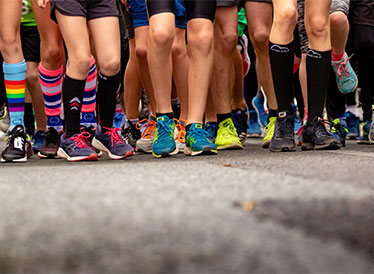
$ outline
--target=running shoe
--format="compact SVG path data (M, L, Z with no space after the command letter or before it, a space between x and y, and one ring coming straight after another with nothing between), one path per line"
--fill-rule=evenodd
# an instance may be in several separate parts
M368 137L369 140L373 145L374 141L374 123L371 123L371 124ZM374 105L372 107L373 113L372 122L374 118Z
M353 92L356 90L358 83L358 79L356 74L352 68L349 61L350 57L348 58L347 54L345 52L342 60L338 61L332 61L332 66L336 76L336 80L338 88L341 92L345 94L348 93Z
M106 131L104 132L98 127L95 134L95 137L93 138L92 145L99 150L107 153L110 158L114 160L118 160L126 158L134 155L134 150L131 145L126 142L119 133L117 132L121 130L117 128L109 128L103 127Z
M352 113L348 111L348 112L345 113L346 120L348 132L347 137L350 138L355 139L360 136L360 119Z
M247 132L247 136L250 137L257 138L261 137L262 133L262 132L259 122L258 124L258 119L257 112L254 110L250 110L249 113L249 122Z
M371 144L370 139L369 141L369 136L370 130L372 123L371 121L367 120L362 125L362 137L361 135L357 141L357 144Z
M129 120L126 122L128 123L128 127L122 129L121 134L125 141L129 144L130 144L135 150L137 141L141 138L141 133L139 129L137 129L136 125L132 124L133 123Z
M186 130L185 126L187 122L188 121L174 119L175 121L175 125L174 138L179 151L179 152L183 152L185 147L186 142L185 138L186 136Z
M228 118L223 121L219 123L218 127L217 136L215 142L216 145L218 150L233 149L242 149L243 147L239 139L232 119Z
M1 155L1 162L26 162L28 157L29 159L32 155L32 148L29 139L28 135L26 134L25 129L23 125L17 125L10 131L6 147Z
M208 137L211 142L214 143L217 135L217 122L206 122L204 126L204 130L209 134L209 137Z
M86 134L83 135L86 140L86 144L97 154L99 158L102 156L102 151L93 146L92 143L94 137L96 133L96 128L93 126L85 127L87 126L81 126L81 133L85 132Z
M292 103L293 114L295 118L294 121L294 132L297 133L300 129L301 125L302 127L302 122L299 117L298 112L297 105L293 104Z
M239 108L238 109L232 110L232 119L238 135L238 138L243 145L247 137L247 132L249 120L249 116L248 109L243 110Z
M60 146L57 153L60 158L64 158L71 162L81 161L88 160L98 160L98 157L94 150L87 145L86 139L90 137L87 132L81 132L83 133L75 134L71 138L66 138L65 134L62 134L60 140Z
M265 109L264 106L264 99L258 98L256 95L252 100L252 105L256 111L257 112L258 122L262 127L263 128L265 128L267 126L268 120L268 114Z
M270 116L269 121L268 125L265 128L266 134L262 142L262 148L269 148L270 143L272 138L274 134L275 125L277 118L278 117L271 117Z
M187 133L186 134L186 146L184 150L184 154L188 156L194 156L202 154L217 154L217 147L214 143L209 140L210 134L203 129L202 125L197 123L192 123L194 124L191 124L189 129Z
M323 120L319 117L315 117L312 122L308 122L304 125L303 130L303 143L301 147L302 150L311 150L315 149L316 150L329 149L331 150L340 149L341 143L328 132L324 124Z
M8 113L6 105L4 105L0 110L0 130L4 132L7 132L10 126L9 114Z
M250 58L248 52L248 39L246 35L244 34L238 38L238 46L237 46L241 54L242 59L243 63L243 77L245 77L248 73L249 72L251 63Z
M346 118L345 116L340 117L342 118L338 118L333 120L330 128L330 132L331 136L337 139L344 148L346 144L346 138L348 131L347 127Z
M154 116L150 116L150 119L144 119L140 121L136 124L136 129L141 130L142 128L146 128L145 129L141 137L136 143L136 150L140 152L148 153L152 153L152 147L155 133L156 129L156 119Z
M153 156L158 158L178 154L178 148L176 145L174 137L175 124L173 119L171 119L165 115L157 118L156 130L155 134L152 148L152 152Z
M44 143L44 131L37 131L34 135L32 139L32 146L34 153L36 153L37 154L40 150Z
M274 133L269 145L269 150L273 152L282 152L295 151L296 149L295 143L294 124L294 116L289 113L291 112L286 111L278 112L278 116L275 123L274 129Z
M115 112L113 120L113 127L115 128L119 128L121 129L124 125L126 121L126 115L124 113L120 112Z
M44 139L43 144L40 149L38 153L38 157L42 159L50 158L54 158L57 156L57 152L59 148L60 144L60 138L62 134L62 130L59 134L54 127L49 127L45 133L44 134Z

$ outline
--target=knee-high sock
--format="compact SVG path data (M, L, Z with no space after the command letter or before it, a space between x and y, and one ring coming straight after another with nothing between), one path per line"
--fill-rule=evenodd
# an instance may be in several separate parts
M24 126L24 108L25 96L26 74L26 68L27 70L26 62L23 60L22 62L15 64L11 64L3 63L3 67L5 83L5 87L8 100L9 113L10 119L10 130L12 130L15 126L20 124Z
M94 58L92 55L91 60L91 64L89 74L86 83L83 97L82 110L81 125L88 127L91 126L96 126L95 109L96 111L96 92L97 78L97 74L96 63Z

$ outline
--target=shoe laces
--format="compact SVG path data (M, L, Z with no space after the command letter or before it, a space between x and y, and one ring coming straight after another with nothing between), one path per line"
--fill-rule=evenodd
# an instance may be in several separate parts
M190 138L192 135L193 140L196 142L206 142L211 137L210 133L205 130L202 128L195 127L191 129L190 130Z
M352 56L336 64L337 68L337 73L339 77L339 78L343 78L349 76L349 70L347 64L349 60L350 60L353 55L350 55Z
M89 148L86 141L91 135L87 132L83 132L75 136L69 138L69 140L71 140L75 142L75 146L79 148Z
M222 133L222 137L230 137L234 135L237 136L236 128L235 127L233 123L228 123L228 125L227 126L219 127L218 131L219 131L221 135Z
M158 132L158 136L161 140L170 138L170 133L173 133L173 131L169 123L165 121L161 120L157 121L157 127L159 128Z
M313 132L318 136L323 137L330 136L330 135L327 130L325 124L330 124L330 122L322 119L318 119L318 121L313 122L311 126L306 127L306 130Z
M144 119L143 119L136 124L136 128L139 130L140 130L145 127L145 129L141 137L143 139L151 139L155 136L154 135L156 128L156 122L152 120Z
M111 140L112 147L115 144L119 144L126 143L123 139L118 133L120 130L120 128L111 128L103 127L103 129L108 130L103 134L110 136Z
M286 118L278 119L277 122L277 129L275 132L275 137L280 138L284 138L284 136L293 135L294 133L294 127L292 124L292 118L290 117L284 117Z
M185 139L186 131L185 125L181 125L183 124L177 119L173 119L175 120L176 127L178 131L178 135L176 139L174 140L181 142L181 143L185 143Z

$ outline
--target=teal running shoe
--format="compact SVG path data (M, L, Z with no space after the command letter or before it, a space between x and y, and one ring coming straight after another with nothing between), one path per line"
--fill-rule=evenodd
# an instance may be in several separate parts
M257 112L257 116L258 122L264 129L267 126L268 122L268 114L265 109L264 106L264 99L258 98L260 97L255 96L252 100L252 105L256 111Z
M368 145L371 144L370 139L369 141L369 136L370 130L372 123L372 122L368 120L364 122L362 126L362 133L363 131L362 137L361 135L357 141L357 144L364 144Z
M178 152L178 148L176 145L174 137L175 124L173 119L171 119L165 115L157 118L156 130L155 134L152 148L152 152L153 156L159 158L177 154Z
M188 156L195 156L201 154L217 154L217 146L212 142L209 140L210 135L208 132L203 129L202 125L197 123L193 123L190 127L186 134L186 146L184 150L184 154Z
M250 110L249 113L250 117L248 125L247 134L248 137L252 137L256 138L261 137L262 133L262 131L259 123L258 122L258 116L256 111L254 110Z
M339 61L332 61L332 66L336 76L336 80L338 88L342 93L347 94L345 93L350 93L355 91L358 85L358 79L356 74L352 68L350 64L349 60L351 57L348 58L347 54L345 52L343 59Z
M355 139L360 136L360 130L359 125L360 127L360 121L359 117L358 117L349 111L348 110L345 114L347 125L348 132L347 137L350 138Z
M333 120L330 128L330 132L331 136L337 139L344 148L346 144L346 137L348 133L347 125L345 116L343 116L339 118Z

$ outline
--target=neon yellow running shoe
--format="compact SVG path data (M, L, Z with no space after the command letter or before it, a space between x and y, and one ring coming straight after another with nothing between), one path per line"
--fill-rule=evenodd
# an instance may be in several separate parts
M215 143L217 147L218 150L231 149L242 149L243 147L241 143L238 138L237 132L234 125L233 121L231 118L227 118L218 125L217 137L216 138Z
M270 144L272 138L274 134L275 122L276 124L277 117L271 117L270 116L269 121L268 125L263 129L266 131L266 134L262 142L262 148L268 148Z

